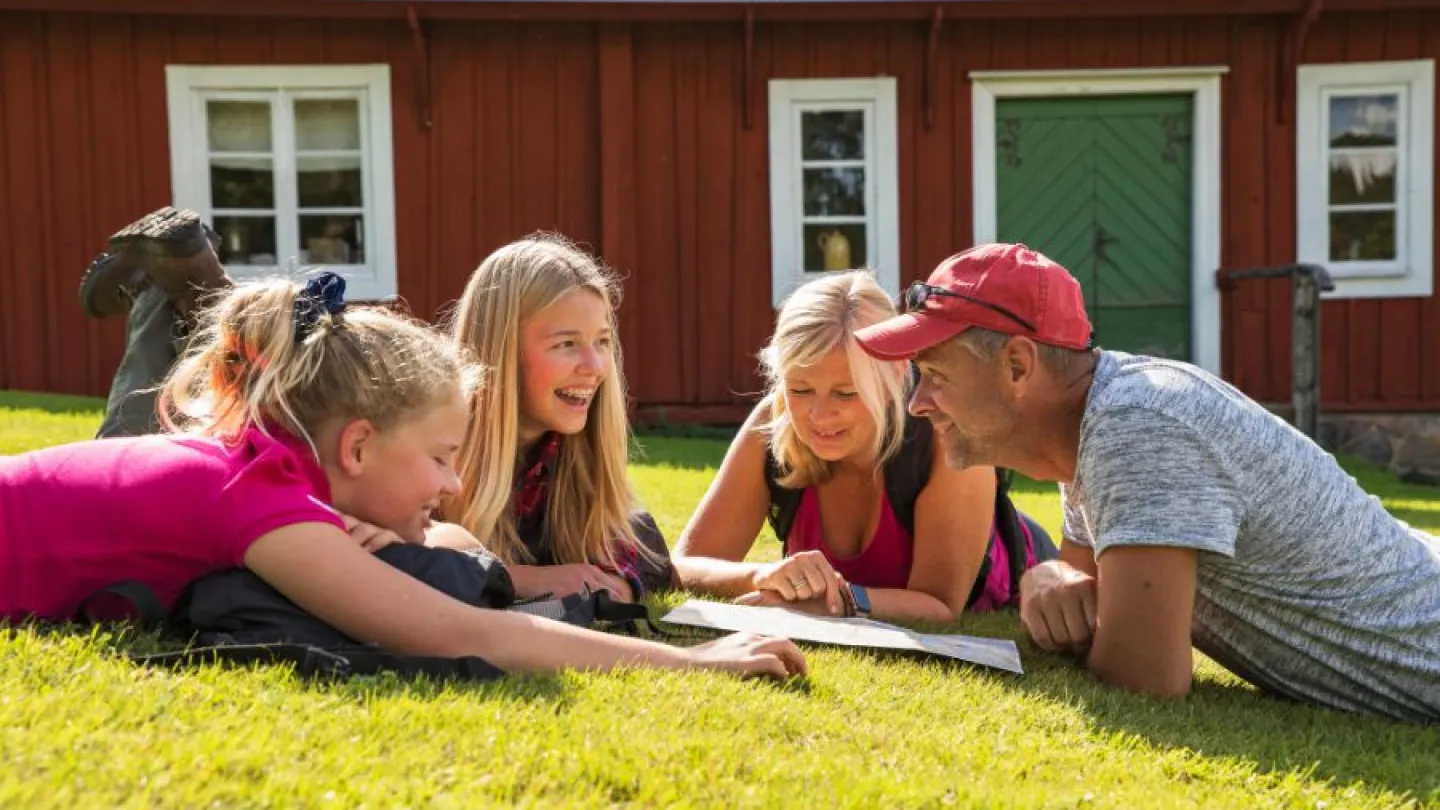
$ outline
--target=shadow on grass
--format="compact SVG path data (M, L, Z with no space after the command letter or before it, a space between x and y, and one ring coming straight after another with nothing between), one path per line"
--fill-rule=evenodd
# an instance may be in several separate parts
M568 703L563 679L557 675L501 673L476 659L477 667L459 667L458 674L432 675L412 666L416 659L405 662L407 671L388 670L372 673L353 673L330 668L330 656L304 656L301 645L267 644L241 645L221 656L203 645L187 646L183 640L123 623L85 626L31 622L16 628L12 632L33 632L38 638L56 643L79 639L105 657L138 670L182 676L194 676L211 671L250 674L264 678L293 678L300 690L363 702L377 698L402 697L419 700L462 697L485 700L557 702L557 712Z
M1069 656L1042 653L1025 638L1017 613L968 614L955 623L914 625L921 632L961 633L1016 641L1026 674L1018 675L976 667L1008 691L1035 698L1037 703L1072 706L1088 717L1097 735L1124 734L1161 750L1191 752L1207 758L1223 758L1252 764L1256 772L1280 778L1291 775L1371 792L1379 790L1408 795L1420 803L1440 807L1440 724L1427 726L1356 715L1267 696L1214 665L1204 665L1189 698L1174 702L1127 693L1100 685ZM959 669L972 666L961 662L932 658ZM1224 673L1218 681L1210 673Z
M1247 685L1198 678L1190 696L1182 701L1168 701L1125 693L1101 686L1063 656L1046 655L1021 642L1028 675L1001 681L1009 690L1072 706L1088 716L1098 735L1125 734L1161 750L1191 752L1207 758L1223 758L1252 764L1256 772L1280 779L1292 774L1340 789L1383 790L1410 797L1423 804L1440 804L1440 726L1425 726L1356 715L1267 696Z

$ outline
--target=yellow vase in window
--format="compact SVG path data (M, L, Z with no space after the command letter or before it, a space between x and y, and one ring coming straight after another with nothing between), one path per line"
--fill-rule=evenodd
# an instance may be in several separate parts
M820 233L817 242L823 254L823 266L826 271L841 271L851 269L851 246L847 237L837 228Z

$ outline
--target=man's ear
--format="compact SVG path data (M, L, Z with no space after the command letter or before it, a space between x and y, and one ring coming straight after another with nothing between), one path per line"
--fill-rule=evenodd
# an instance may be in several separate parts
M357 477L362 471L377 432L371 423L364 419L354 419L343 426L339 432L338 443L337 466L348 475Z
M1002 353L1002 360L1009 382L1020 387L1026 387L1034 378L1038 370L1039 358L1038 346L1030 339L1017 335L1008 340Z

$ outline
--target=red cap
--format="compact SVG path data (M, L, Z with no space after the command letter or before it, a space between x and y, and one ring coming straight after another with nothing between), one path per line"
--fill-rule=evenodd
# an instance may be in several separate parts
M930 293L917 308L913 303L917 288L906 292L907 312L857 331L855 338L866 352L883 360L903 360L974 327L1010 335L1025 336L1041 343L1082 351L1091 348L1092 328L1086 312L1079 283L1064 267L1021 244L982 244L945 259L932 273L926 283L943 291Z

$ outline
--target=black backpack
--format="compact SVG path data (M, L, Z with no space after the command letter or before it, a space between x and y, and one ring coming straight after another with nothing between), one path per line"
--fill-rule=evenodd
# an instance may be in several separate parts
M886 493L896 517L913 537L914 531L915 504L929 477L934 453L932 426L926 418L906 418L901 448L886 464L883 473ZM1020 516L1009 495L1012 477L1009 470L998 469L995 520L1010 564L1010 594L1016 599L1027 558L1027 540ZM770 497L768 521L782 545L783 553L788 554L788 536L804 490L784 488L777 483L782 474L772 453L766 452L765 477ZM967 601L968 608L982 595L992 564L987 552Z
M118 583L93 596L81 609L82 618L88 611L88 604L101 597L117 597L129 603L143 626L161 629L163 636L188 643L179 651L130 656L139 663L175 667L213 661L236 663L291 663L302 677L344 677L392 672L402 676L423 675L438 679L489 680L505 673L479 657L446 658L400 655L350 638L301 609L258 576L243 568L210 574L193 583L168 613L145 585L132 581ZM477 607L523 611L580 626L629 632L641 621L653 628L644 605L611 602L608 592L572 594L561 599L545 598L518 603L508 571L497 558L485 551L461 551L397 544L378 550L374 556L458 600Z

